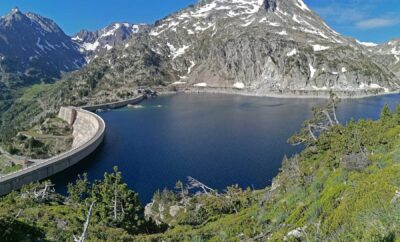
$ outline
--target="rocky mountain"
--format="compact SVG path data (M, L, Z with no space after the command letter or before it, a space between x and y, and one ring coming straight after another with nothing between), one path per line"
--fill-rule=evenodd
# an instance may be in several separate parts
M144 24L115 23L114 23L100 30L96 31L82 30L78 33L71 39L81 46L81 52L85 53L92 57L103 54L117 45L122 43L132 38L132 36L136 34L145 32L149 30L151 26Z
M46 82L51 82L60 77L62 73L78 69L85 63L84 56L80 52L78 46L51 20L33 13L22 13L19 9L15 8L8 14L0 18L0 64L1 82L5 85L12 85L13 79L20 79L23 84Z
M79 50L79 46L72 41L70 37L65 34L56 23L51 20L33 13L22 13L19 9L15 8L8 14L0 18L0 130L0 136L6 140L10 140L6 133L13 133L13 129L17 129L20 122L24 122L28 123L33 120L40 110L49 110L50 106L45 104L44 100L38 101L37 98L44 95L45 90L49 89L49 85L37 86L29 90L27 88L34 84L45 83L52 83L61 78L64 73L79 69L86 63L84 56Z
M395 39L380 45L374 45L367 47L372 57L373 58L382 65L386 66L400 78L400 41L399 39Z
M149 33L136 36L128 44L119 46L73 76L73 80L79 79L79 88L85 86L90 95L110 96L116 90L136 87L142 85L155 85L168 86L172 89L182 89L198 91L233 92L249 93L253 95L271 95L280 94L303 95L326 95L333 90L344 96L374 94L396 90L399 86L399 80L386 66L370 57L370 53L365 50L365 45L354 40L342 36L333 30L301 0L201 0L196 4L156 22Z

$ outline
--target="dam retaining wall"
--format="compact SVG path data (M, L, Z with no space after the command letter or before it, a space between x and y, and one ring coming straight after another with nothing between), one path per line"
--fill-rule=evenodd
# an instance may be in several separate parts
M20 189L24 185L42 180L43 180L64 170L74 165L92 153L102 143L105 132L105 123L103 119L97 115L81 108L69 107L62 107L59 113L59 117L73 125L73 135L74 139L72 149L59 155L42 161L38 161L33 165L13 173L0 177L0 196L5 195L14 190Z
M145 99L146 99L146 95L141 95L132 99L116 102L109 103L105 104L94 105L90 106L86 106L82 107L84 109L89 111L93 111L102 110L120 108L129 105L134 105L139 103Z

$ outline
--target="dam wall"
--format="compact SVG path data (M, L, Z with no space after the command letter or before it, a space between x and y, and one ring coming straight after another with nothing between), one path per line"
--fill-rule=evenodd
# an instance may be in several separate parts
M87 111L81 111L76 113L76 117L73 126L73 140L72 149L79 148L77 147L81 146L90 141L91 138L94 137L100 128L100 122L98 122L97 117L91 113Z
M134 105L139 103L145 99L146 99L146 95L141 95L132 99L116 102L109 103L105 104L94 105L90 106L85 106L81 108L83 109L94 112L98 110L102 110L120 108L129 105Z
M61 107L59 112L58 117L62 119L67 122L70 126L73 126L74 123L76 118L77 113L76 109L69 107Z
M103 119L97 115L81 108L69 107L60 108L59 117L72 124L73 128L73 135L74 139L72 149L57 156L48 159L34 162L35 164L13 173L0 177L0 195L5 195L14 190L20 189L24 185L42 180L43 180L64 170L74 165L92 153L102 143L105 132L105 123Z

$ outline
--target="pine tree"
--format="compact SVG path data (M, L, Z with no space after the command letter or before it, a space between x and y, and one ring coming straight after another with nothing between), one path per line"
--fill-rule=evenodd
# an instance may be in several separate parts
M128 188L128 185L122 181L122 177L121 172L118 171L117 167L114 167L114 172L110 174L105 173L104 180L100 182L98 180L93 187L93 197L96 202L96 212L102 222L103 222L108 226L123 228L133 235L140 232L144 223L143 207L141 205L139 199L138 194Z
M390 110L388 104L385 104L385 105L382 110L381 113L381 119L385 121L386 120L390 118L391 116Z
M81 202L89 197L90 197L91 189L91 185L87 177L87 173L82 174L84 175L79 175L77 180L76 180L75 184L68 184L68 198L73 202L77 203Z

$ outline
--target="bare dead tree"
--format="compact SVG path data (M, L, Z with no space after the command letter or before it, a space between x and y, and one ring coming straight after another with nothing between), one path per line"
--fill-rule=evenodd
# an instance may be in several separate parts
M124 206L122 197L118 195L118 188L117 179L114 188L114 197L112 202L113 216L114 221L118 222L119 219L122 213L122 217L125 213Z
M354 133L357 143L360 153L363 155L364 159L368 159L367 155L366 153L368 152L366 148L363 146L361 142L359 133L357 129L356 128Z
M201 182L194 178L189 176L188 179L188 189L200 189L202 190L204 194L214 193L217 192L213 189L207 186Z
M16 214L14 218L17 219L20 215L22 211L22 209L19 209L18 213Z
M333 127L340 124L336 113L337 109L337 105L341 100L334 95L335 94L331 94L330 98L327 104L323 107L316 107L312 109L313 114L311 119L304 122L303 127L298 133L289 139L289 142L294 145L307 144L312 144L316 142L321 133L328 131Z
M25 192L26 193L21 194L21 197L24 198L32 198L38 201L44 201L48 198L50 194L55 193L54 184L52 184L49 182L45 182L44 184L44 188L38 190L38 186L36 186L33 190Z
M115 187L114 192L114 210L113 208L114 214L114 220L117 221L117 190Z
M93 203L91 204L87 215L86 222L85 220L83 231L81 236L75 236L74 234L74 241L77 242L84 242L87 236L87 233L89 226L90 221L92 214L93 209L95 202L91 202Z
M51 191L54 191L54 187L53 189L54 185L53 184L49 184L47 181L45 184L44 190L43 188L40 192L39 190L38 196L41 195L40 198L42 200L44 200L48 195L49 189L51 189Z
M179 192L180 198L180 203L183 204L185 209L186 209L188 202L189 204L190 199L189 192L188 193L188 188L185 187L181 181L178 181L175 186L175 190L176 188Z

